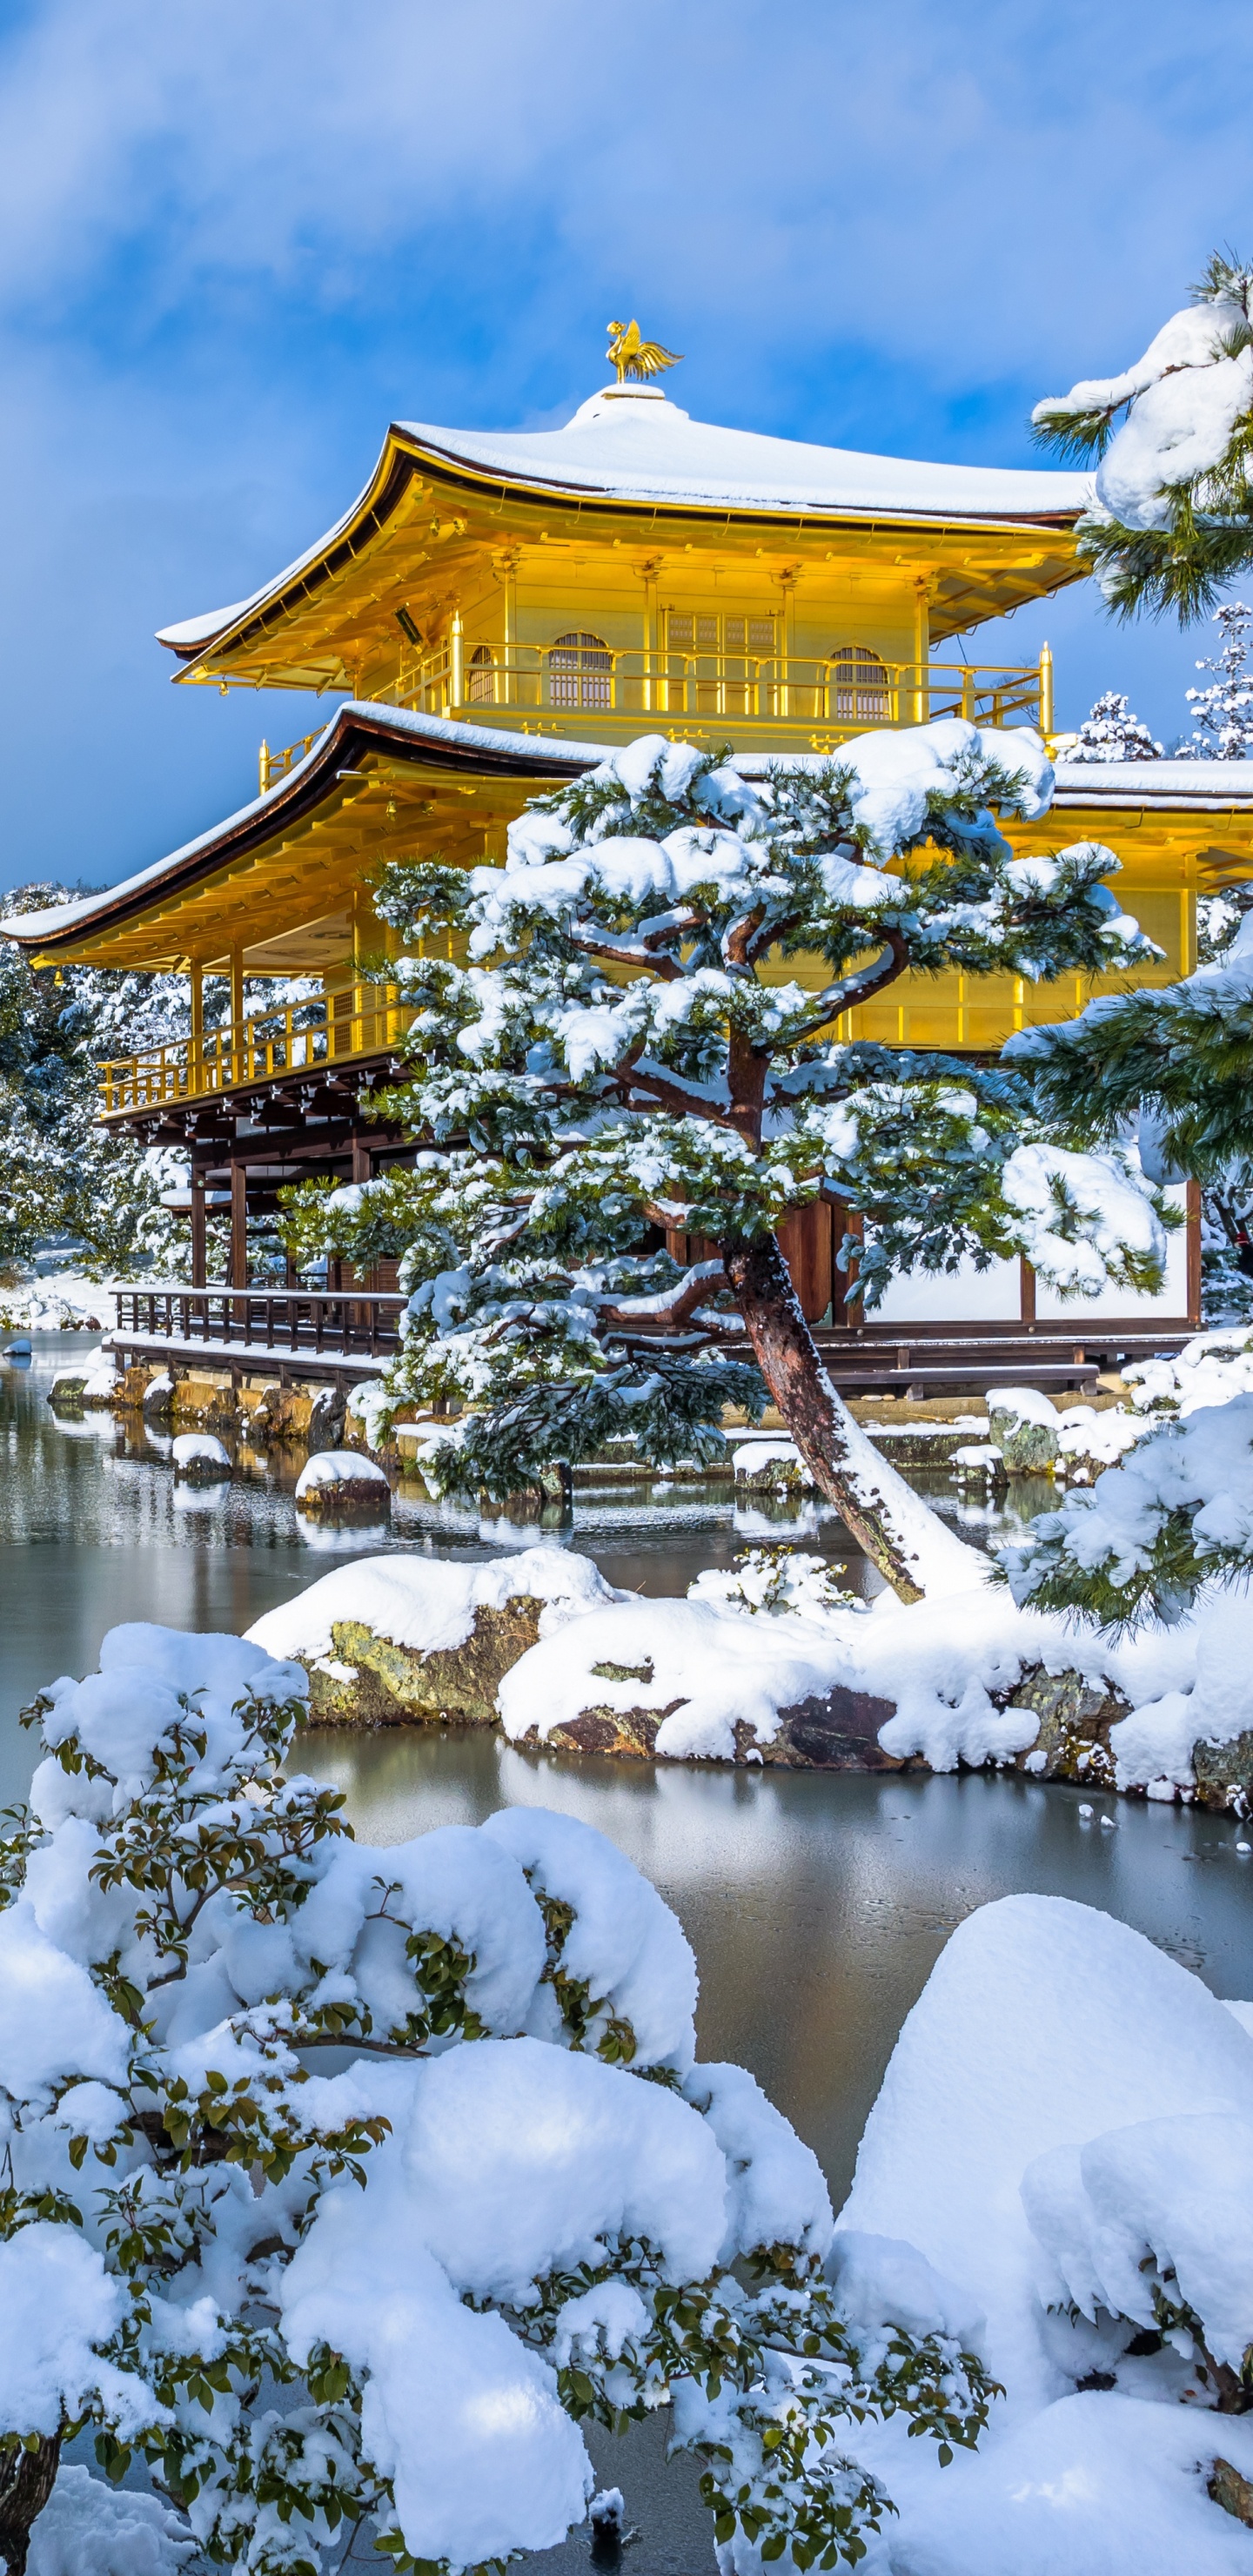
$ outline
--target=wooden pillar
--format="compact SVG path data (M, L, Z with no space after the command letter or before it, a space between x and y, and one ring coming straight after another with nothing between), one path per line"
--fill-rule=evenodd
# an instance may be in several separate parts
M230 949L230 1005L232 1081L243 1079L245 1069L243 1051L244 1003L243 985L244 981L242 944L237 943Z
M231 1166L231 1237L230 1284L235 1288L246 1288L248 1284L246 1210L247 1169L244 1161L234 1160Z
M1192 1179L1186 1186L1187 1319L1195 1330L1202 1323L1202 1239L1201 1235L1202 1195L1200 1183Z
M205 1088L203 1058L203 969L199 961L189 961L190 1003L190 1037L188 1079L188 1091L194 1095L201 1095Z
M207 1286L207 1244L204 1167L193 1162L191 1169L191 1206L190 1229L191 1284L194 1289Z
M370 1181L372 1175L372 1157L368 1141L357 1134L353 1136L351 1148L351 1179L354 1184Z

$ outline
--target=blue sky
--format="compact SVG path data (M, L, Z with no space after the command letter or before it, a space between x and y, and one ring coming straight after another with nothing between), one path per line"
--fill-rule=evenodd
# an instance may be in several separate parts
M244 800L254 785L256 744L304 730L305 701L173 689L153 628L247 593L334 520L367 475L390 416L495 427L557 423L602 380L605 316L626 311L687 357L675 394L695 416L888 452L1004 464L1030 461L1030 403L1135 356L1216 244L1253 245L1249 122L1253 14L1237 0L1193 10L1130 0L969 0L961 10L912 0L634 0L629 11L570 0L476 0L470 9L409 0L0 0L0 485L4 514L4 700L10 749L0 883L53 876L104 883L148 862ZM1086 587L981 639L979 653L1025 661L1047 633L1058 657L1060 721L1076 722L1100 687L1118 686L1168 740L1207 632L1111 627Z

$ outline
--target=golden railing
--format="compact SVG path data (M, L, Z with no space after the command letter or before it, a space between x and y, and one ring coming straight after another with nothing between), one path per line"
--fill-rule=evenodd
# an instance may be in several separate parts
M290 773L295 766L308 755L319 735L316 730L277 750L273 750L264 739L258 749L259 794L264 796L271 786Z
M423 713L489 723L495 710L547 719L546 730L572 719L582 728L596 716L759 724L796 735L797 748L822 748L866 730L913 725L956 714L984 726L1024 720L1052 729L1052 660L1029 666L966 664L866 663L742 652L617 649L588 640L581 648L476 642L455 629L386 693L388 701Z
M299 1074L351 1058L383 1054L399 1043L414 1016L394 985L358 984L206 1032L198 1042L188 1038L171 1041L134 1056L104 1063L98 1072L102 1116L196 1099L288 1074Z

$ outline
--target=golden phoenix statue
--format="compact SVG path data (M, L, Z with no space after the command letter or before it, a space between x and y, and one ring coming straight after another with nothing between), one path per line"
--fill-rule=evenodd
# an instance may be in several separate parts
M610 337L608 355L615 367L620 385L629 380L644 381L681 362L681 354L669 352L659 343L641 338L638 322L633 319L625 326L619 321L611 321L607 327Z

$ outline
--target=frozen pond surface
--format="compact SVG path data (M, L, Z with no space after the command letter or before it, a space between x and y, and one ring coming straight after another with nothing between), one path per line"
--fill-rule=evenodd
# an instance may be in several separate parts
M1090 1825L1079 1817L1079 1792L993 1776L927 1779L730 1771L526 1756L485 1735L313 1735L307 1765L343 1785L359 1832L392 1841L441 1822L476 1822L507 1800L560 1807L604 1829L655 1881L683 1921L701 1962L700 2054L746 2062L821 2156L838 2203L850 2176L858 2137L897 2032L949 1931L973 1907L1016 1889L1061 1894L1103 1907L1142 1930L1222 1995L1253 1997L1252 1863L1236 1856L1234 1826L1194 1810L1100 1799ZM0 1800L23 1794L32 1749L15 1716L43 1680L92 1667L105 1628L133 1617L189 1628L240 1630L344 1556L399 1544L480 1555L535 1540L536 1528L491 1530L400 1495L392 1528L317 1547L301 1536L291 1497L298 1461L278 1473L244 1454L240 1481L201 1493L174 1488L165 1441L123 1434L107 1414L61 1426L44 1400L52 1373L86 1337L46 1336L29 1369L0 1365L0 1412L5 1460L0 1517ZM694 1573L775 1528L863 1573L833 1519L737 1513L731 1493L703 1487L657 1487L655 1502L590 1499L577 1508L574 1538L617 1581L657 1595L683 1592ZM655 2426L621 2446L593 2441L599 2469L622 2488L645 2539L623 2559L628 2576L712 2568L710 2533L689 2468L663 2469ZM558 2576L588 2564L583 2534L544 2562ZM968 1515L972 1537L989 1525L983 1511Z

